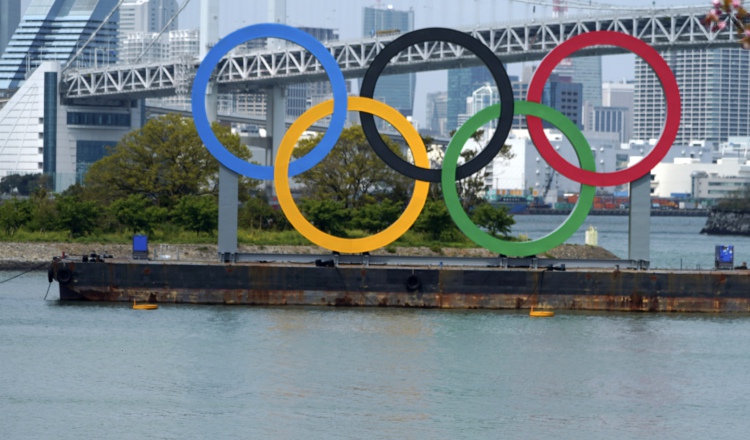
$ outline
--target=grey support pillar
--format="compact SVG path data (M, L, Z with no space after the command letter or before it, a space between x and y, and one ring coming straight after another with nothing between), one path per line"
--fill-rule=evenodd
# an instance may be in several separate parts
M218 255L221 262L232 262L237 251L238 205L238 175L224 166L219 164L219 201L218 224ZM218 40L219 1L210 0L201 0L200 9L200 39L199 43L200 59L202 60L210 49ZM217 121L218 105L217 85L213 81L208 84L206 95L206 113L210 123Z
M651 194L650 190L651 184L651 173L645 175L637 180L630 183L630 202L629 225L628 259L650 261L650 224Z
M220 261L229 262L233 260L233 256L237 251L238 204L238 175L221 164L219 164L219 201L218 224L218 252ZM218 95L216 91L217 87L215 83L211 82L208 87L206 97L206 110L208 119L211 123L217 120Z
M280 86L274 86L267 91L267 112L266 119L267 135L271 137L271 144L272 148L266 150L266 165L273 166L279 147L281 141L286 131L286 109L285 88ZM274 186L272 180L266 183L266 192L270 203L275 204L277 200Z

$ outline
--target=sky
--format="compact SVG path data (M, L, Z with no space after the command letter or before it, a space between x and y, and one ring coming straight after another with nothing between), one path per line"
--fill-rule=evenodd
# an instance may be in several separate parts
M531 20L540 21L552 17L552 9L549 5L553 0L323 0L287 0L287 24L294 26L325 27L337 29L342 40L353 40L362 36L362 8L366 6L386 7L390 5L399 10L414 10L415 28L434 27L468 28L495 23L519 22ZM680 6L705 6L707 12L710 7L711 0L568 0L569 17L605 14L631 14L621 8L641 8L645 13L651 8L664 8ZM211 0L220 2L220 37L244 26L268 21L268 0ZM423 120L426 93L447 89L447 75L443 72L418 73L414 115L417 120ZM633 55L607 55L603 63L603 81L616 81L634 78ZM179 5L189 1L179 18L179 27L183 29L199 28L200 0L178 0ZM520 76L522 65L508 65L508 74ZM27 7L31 0L22 0L22 11ZM574 9L575 5L592 5L584 8L579 7Z

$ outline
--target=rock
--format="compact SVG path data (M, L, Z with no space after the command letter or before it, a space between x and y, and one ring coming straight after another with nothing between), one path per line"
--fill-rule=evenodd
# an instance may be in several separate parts
M38 266L40 270L46 268L45 263L63 255L77 257L93 254L110 254L118 258L129 257L132 253L132 244L115 244L47 243L22 243L0 242L0 270L27 270ZM218 245L194 244L156 244L149 245L149 256L154 260L199 261L218 261ZM371 253L375 255L471 257L492 257L496 255L483 248L443 248L438 252L425 247L395 247L395 252L390 252L385 249L379 249ZM547 258L577 259L617 259L618 257L605 249L595 246L564 244L546 253ZM258 245L241 245L238 250L243 253L300 254L327 254L331 251L315 246L280 246Z
M746 210L728 209L717 208L713 207L710 211L705 225L701 231L702 234L717 235L735 235L750 236L750 211Z

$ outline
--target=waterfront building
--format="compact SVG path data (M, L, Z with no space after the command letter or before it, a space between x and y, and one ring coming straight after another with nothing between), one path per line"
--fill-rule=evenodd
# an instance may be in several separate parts
M363 7L363 37L377 37L381 35L389 35L408 32L414 29L414 10L403 11L397 10L390 5L385 8L371 7ZM374 98L387 104L396 109L405 116L412 116L416 84L416 73L393 75L384 75L379 78L375 89Z
M689 144L694 141L704 141L715 146L733 136L750 136L750 108L747 104L750 99L750 52L731 48L717 49L699 49L670 51L661 53L674 72L680 89L682 100L682 120L675 144ZM636 80L634 110L634 137L640 139L659 138L664 125L665 103L661 85L647 63L636 57L635 70Z
M579 193L580 184L564 177L551 168L541 156L531 140L526 130L513 129L506 143L511 146L512 158L496 157L485 170L487 192L489 201L508 196L540 197L548 203L554 203L560 195L567 193ZM590 132L586 131L584 134L589 142L599 172L611 172L617 170L623 163L627 163L627 153L620 149L619 140L617 134ZM574 165L578 163L574 149L568 140L558 130L544 129L548 139L559 155Z
M0 177L12 174L24 174L43 173L52 176L54 191L60 191L81 180L90 165L107 154L107 147L115 146L122 137L131 130L141 126L143 119L143 109L138 101L128 105L100 105L70 106L61 102L58 87L62 66L57 61L47 61L40 64L0 111Z
M20 0L0 0L0 55L1 57L6 47L17 27L20 21Z
M652 169L651 195L657 197L675 197L688 196L693 200L699 200L720 199L728 197L750 186L750 163L742 158L725 158L719 159L712 163L701 162L699 158L679 157L668 163L662 162Z
M43 60L52 60L61 63L67 63L85 43L117 4L117 0L32 0L0 59L0 90L11 92L19 88L27 77ZM114 57L108 56L117 43L117 26L119 18L117 12L103 25L96 35L86 46L84 51L74 60L75 66L89 66L106 61L115 62Z

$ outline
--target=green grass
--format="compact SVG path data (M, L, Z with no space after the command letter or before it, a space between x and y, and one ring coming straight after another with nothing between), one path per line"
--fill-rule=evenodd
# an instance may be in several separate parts
M132 244L132 232L106 233L95 233L81 237L71 238L67 232L63 231L33 232L22 228L12 236L0 233L0 242L52 242L75 243ZM444 248L475 248L479 246L459 232L452 235L449 240L435 240L427 234L409 230L393 243L386 246L386 250L393 253L397 247L425 247L437 252ZM308 246L313 244L295 230L279 231L272 231L240 229L238 233L238 243L245 245L272 246ZM165 228L156 230L149 237L150 242L169 244L198 244L213 245L217 244L218 235L198 234L167 225ZM349 230L346 238L357 238L372 235L362 230ZM509 237L508 241L524 241L524 237Z

